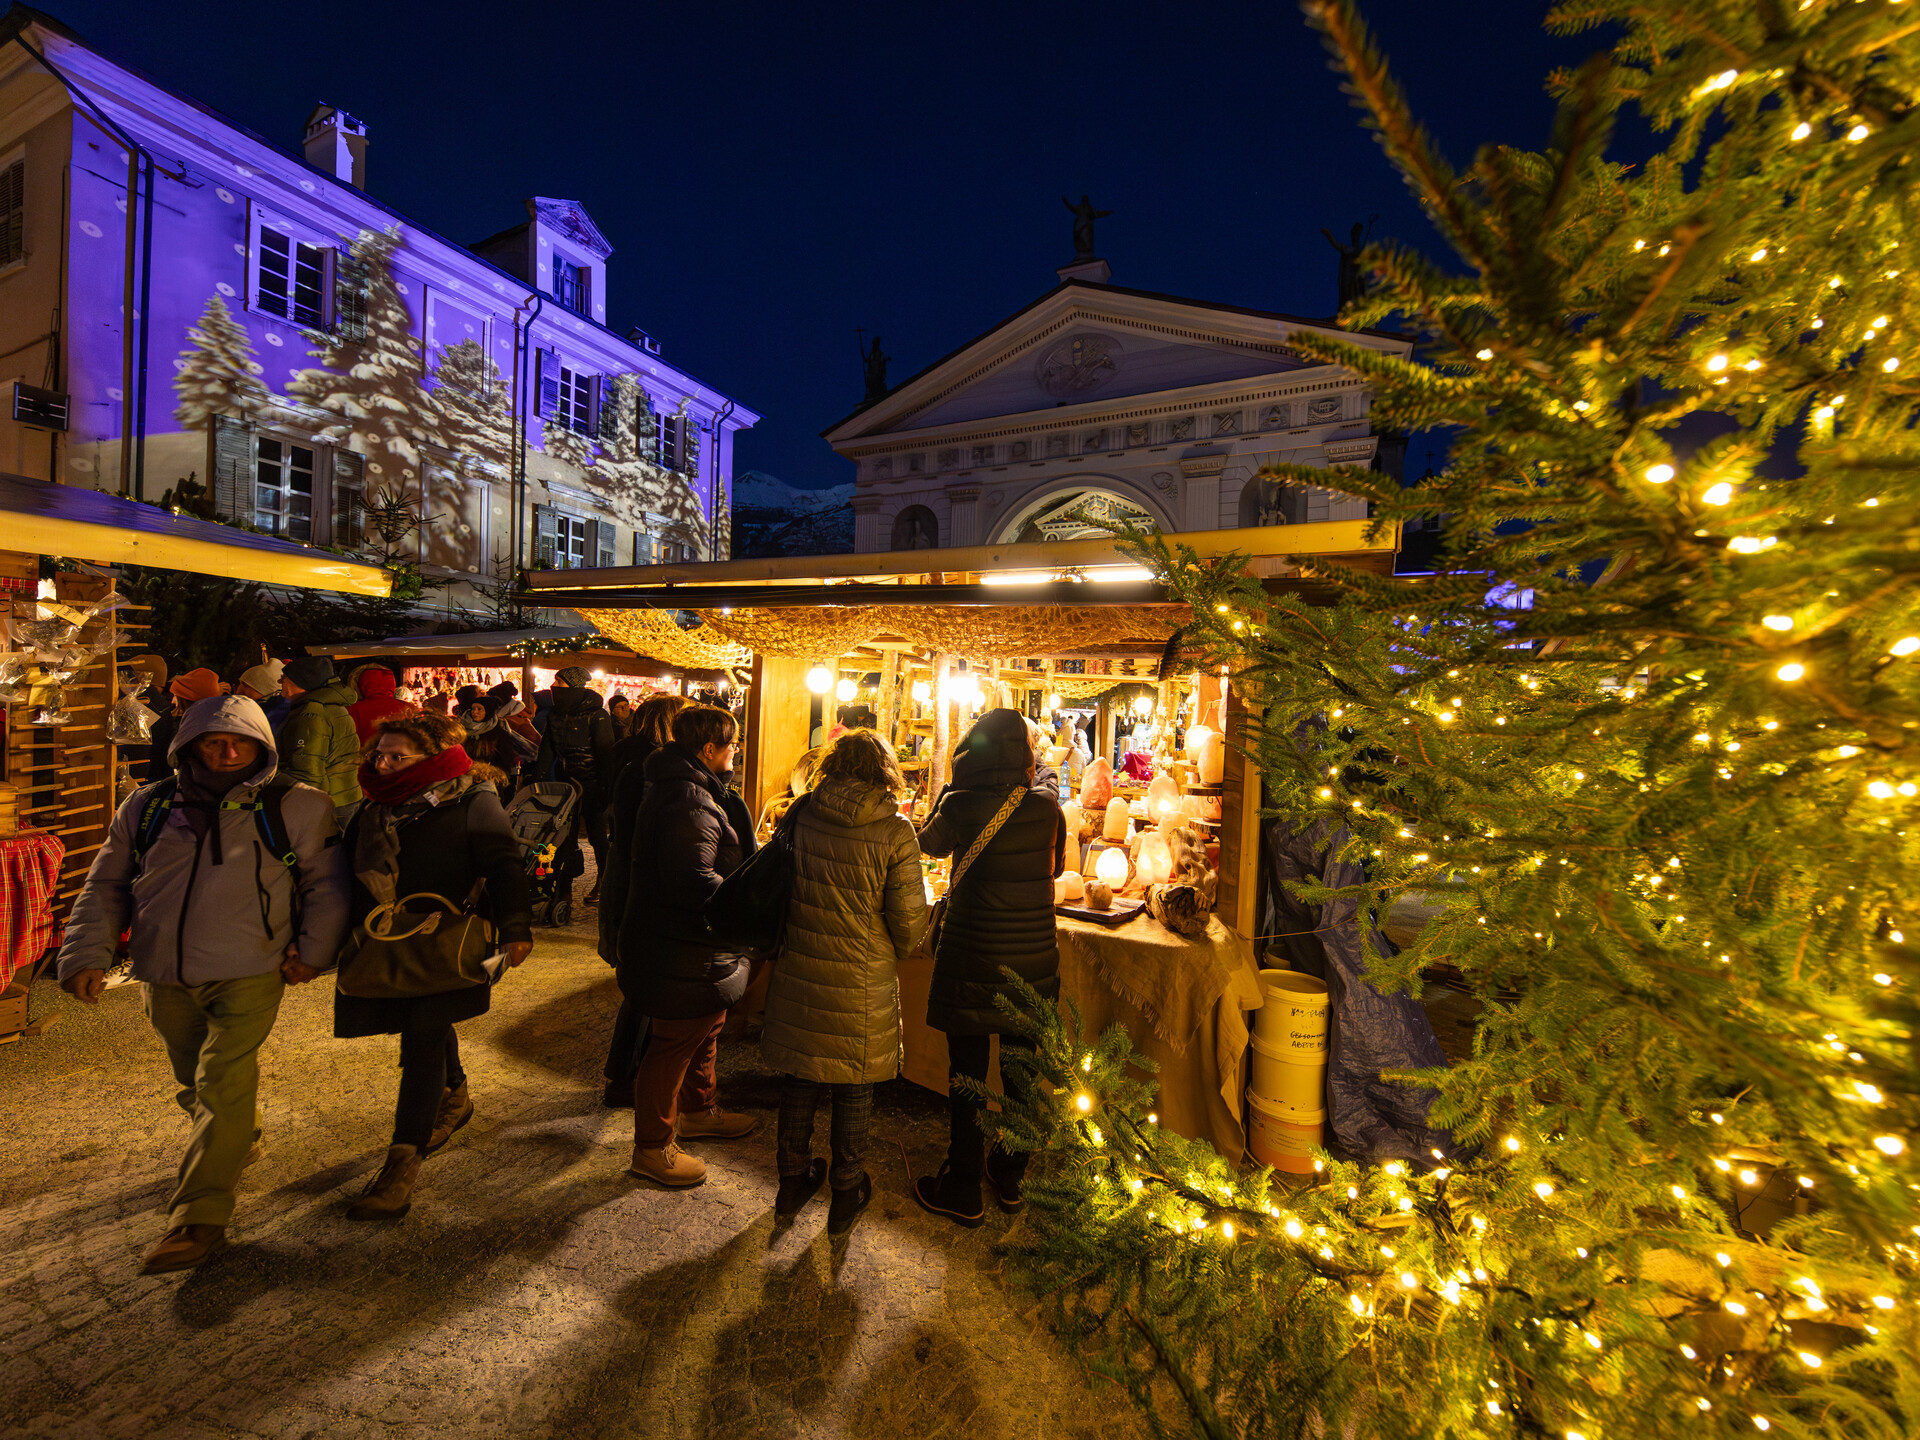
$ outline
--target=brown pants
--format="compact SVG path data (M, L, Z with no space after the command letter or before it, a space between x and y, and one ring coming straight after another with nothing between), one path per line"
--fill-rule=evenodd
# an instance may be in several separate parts
M634 1081L635 1144L642 1149L661 1149L674 1137L676 1117L681 1110L704 1111L715 1105L717 1042L728 1012L722 1011L712 1015L688 1019L652 1019L650 1044L641 1060Z

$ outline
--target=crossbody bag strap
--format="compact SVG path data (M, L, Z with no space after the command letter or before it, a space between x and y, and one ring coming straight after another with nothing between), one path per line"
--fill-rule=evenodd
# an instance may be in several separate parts
M1028 792L1024 787L1015 787L996 813L978 835L954 868L948 888L950 894L955 891L972 863L997 834L1018 807Z

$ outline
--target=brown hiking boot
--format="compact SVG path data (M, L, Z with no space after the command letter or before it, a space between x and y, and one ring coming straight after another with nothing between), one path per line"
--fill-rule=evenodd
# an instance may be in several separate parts
M356 1220L398 1219L406 1214L410 1208L412 1193L420 1174L421 1156L413 1145L396 1145L389 1149L385 1163L347 1213L348 1218Z
M706 1178L706 1163L682 1150L671 1139L666 1146L656 1149L635 1147L628 1172L671 1188L689 1188L703 1184Z
M431 1135L424 1154L432 1155L445 1146L456 1131L465 1126L474 1114L467 1083L464 1079L459 1086L445 1091L437 1111Z
M226 1226L211 1224L188 1224L171 1228L144 1256L141 1274L152 1275L192 1268L200 1264L224 1244Z
M716 1105L708 1110L697 1112L683 1112L677 1117L676 1132L679 1139L696 1139L701 1138L734 1139L743 1137L758 1129L759 1117L737 1112L729 1112Z

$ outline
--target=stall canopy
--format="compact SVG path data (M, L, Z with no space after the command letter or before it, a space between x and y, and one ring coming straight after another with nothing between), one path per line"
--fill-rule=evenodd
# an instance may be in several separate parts
M281 540L80 487L0 473L0 533L7 548L21 552L73 557L101 564L130 564L376 597L388 597L392 583L386 571L295 542Z

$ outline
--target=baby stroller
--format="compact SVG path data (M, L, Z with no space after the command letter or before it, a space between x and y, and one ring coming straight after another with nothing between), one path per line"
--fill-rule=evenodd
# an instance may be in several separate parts
M560 876L556 855L572 829L574 813L583 793L579 785L569 781L544 781L524 785L516 792L507 811L510 826L521 849L532 896L532 910L535 923L562 926L572 922L571 877Z

